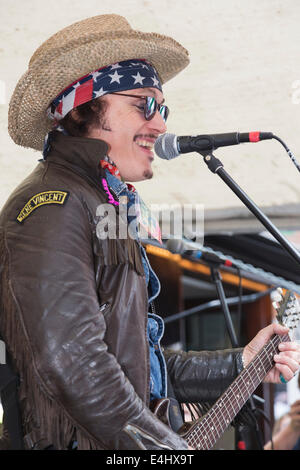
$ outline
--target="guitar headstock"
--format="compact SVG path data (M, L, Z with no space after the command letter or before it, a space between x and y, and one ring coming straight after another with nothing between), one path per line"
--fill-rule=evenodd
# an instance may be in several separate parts
M293 292L288 290L286 292L283 296L283 289L279 288L271 293L272 303L276 311L276 317L279 323L287 327L292 330L297 328L300 317L300 306L297 298Z

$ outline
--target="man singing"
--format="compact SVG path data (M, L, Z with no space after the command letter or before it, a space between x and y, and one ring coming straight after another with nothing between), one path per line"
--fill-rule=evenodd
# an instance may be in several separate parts
M283 334L288 330L274 324L262 330L244 349L206 352L185 352L163 351L160 345L164 327L163 320L148 307L161 291L159 281L151 267L139 239L139 214L146 209L132 183L152 178L153 146L157 137L165 132L169 110L163 96L163 85L188 65L188 53L178 42L166 36L132 30L126 19L117 15L101 15L78 22L58 32L39 47L30 60L28 70L19 81L11 99L9 110L9 134L18 145L44 151L36 168L16 189L5 204L0 217L1 291L0 331L20 380L18 392L25 449L188 449L187 442L150 412L150 404L155 399L169 396L169 380L180 403L216 400L242 369L274 333ZM277 383L280 373L287 382L299 368L300 352L296 344L289 342L281 345L282 351L274 357L275 365L265 379ZM126 237L105 237L99 228L104 216L101 207L128 214L128 232ZM151 234L159 239L159 229L153 225ZM119 224L121 219L116 216L114 223Z

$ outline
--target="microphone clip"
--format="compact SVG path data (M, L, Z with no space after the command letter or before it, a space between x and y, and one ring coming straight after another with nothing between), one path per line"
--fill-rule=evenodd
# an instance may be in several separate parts
M212 173L217 173L217 172L223 165L221 161L214 156L212 152L216 149L214 140L211 135L206 135L204 139L209 141L211 145L211 149L207 150L201 150L196 145L194 151L200 154L204 157L204 161L207 165L209 169ZM201 139L201 136L199 136L199 139Z
M201 151L203 150L198 150L198 154L199 153L204 157L204 161L212 173L217 173L220 168L224 168L222 167L224 166L222 162L214 156L211 150Z

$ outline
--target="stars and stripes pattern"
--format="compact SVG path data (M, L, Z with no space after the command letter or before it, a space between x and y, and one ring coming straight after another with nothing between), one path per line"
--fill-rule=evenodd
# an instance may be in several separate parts
M59 121L64 117L74 108L89 101L109 93L117 92L139 88L152 87L162 90L161 82L155 69L146 60L140 59L122 61L94 71L83 77L82 77L62 91L53 101L46 112L49 118Z

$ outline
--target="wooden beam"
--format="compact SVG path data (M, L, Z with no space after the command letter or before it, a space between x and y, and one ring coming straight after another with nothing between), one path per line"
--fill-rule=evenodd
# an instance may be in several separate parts
M174 254L167 250L156 246L150 245L146 245L146 252L155 256L171 260L176 263L182 269L201 274L209 277L211 274L210 268L204 264L202 264L200 259L197 263L192 261L184 258L179 254ZM242 279L237 275L221 269L220 268L220 273L222 277L222 281L229 284L234 285L240 285L241 282L243 288L255 291L264 291L268 289L269 285L254 281L244 277Z

